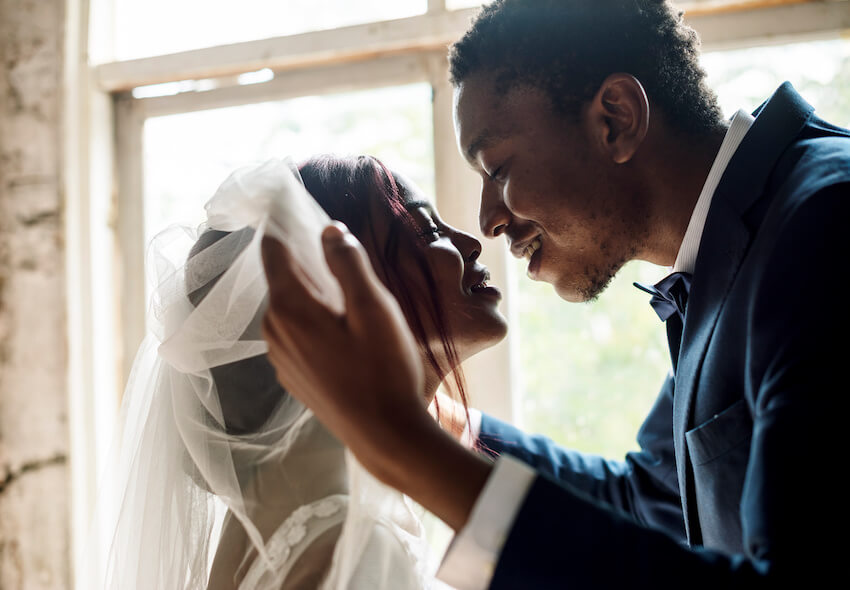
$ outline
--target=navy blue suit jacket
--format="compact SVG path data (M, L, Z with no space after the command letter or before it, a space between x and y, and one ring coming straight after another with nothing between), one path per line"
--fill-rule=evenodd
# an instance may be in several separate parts
M486 415L482 422L482 442L496 453L511 453L539 471L519 511L497 565L491 588L640 588L744 586L748 588L824 580L838 571L847 533L843 481L846 443L838 437L847 413L848 319L842 282L849 259L847 245L850 234L850 132L828 124L786 82L756 113L756 120L730 162L712 200L698 254L674 376L670 375L637 438L642 450L616 462L559 448L543 437L529 436Z

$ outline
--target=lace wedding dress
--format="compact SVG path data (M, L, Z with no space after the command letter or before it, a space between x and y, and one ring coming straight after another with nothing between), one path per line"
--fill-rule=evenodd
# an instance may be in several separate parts
M419 520L405 497L372 478L348 452L316 435L318 423L309 411L281 390L264 355L267 349L260 328L268 291L259 246L267 233L285 242L316 285L317 294L339 312L344 308L340 289L325 263L319 233L331 221L304 189L296 169L287 161L278 160L232 174L207 204L207 222L196 231L177 227L159 235L150 249L146 265L151 275L152 302L148 317L149 333L137 356L124 396L117 443L100 495L95 532L107 539L108 550L89 560L93 582L86 587L128 590L169 590L238 587L229 574L211 580L219 556L231 551L241 590L277 590L290 587L296 573L311 567L317 541L338 536L321 560L321 588L328 590L418 590L429 587L427 547ZM231 525L245 542L229 546ZM258 407L259 422L243 410Z
M272 563L267 564L258 559L253 562L239 586L239 590L253 590L266 587L266 581L277 578L281 580L280 588L289 588L287 576L296 565L309 569L309 565L300 561L311 543L326 532L344 524L349 497L343 495L331 495L299 508L282 524L265 543ZM396 522L374 522L374 532L363 552L358 566L347 581L346 588L363 589L387 587L384 581L392 579L392 587L411 590L428 588L429 584L424 575L423 564L419 563L422 554L421 544L423 540L420 531L411 531ZM327 581L320 587L332 587L332 581Z

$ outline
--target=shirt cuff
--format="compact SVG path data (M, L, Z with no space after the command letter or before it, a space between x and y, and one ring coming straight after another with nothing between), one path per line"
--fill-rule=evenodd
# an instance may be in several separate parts
M513 524L514 519L535 477L535 471L515 458L503 455L497 461L492 472L474 506L468 522L452 541L437 573L437 578L459 590L486 590L489 586L502 549Z

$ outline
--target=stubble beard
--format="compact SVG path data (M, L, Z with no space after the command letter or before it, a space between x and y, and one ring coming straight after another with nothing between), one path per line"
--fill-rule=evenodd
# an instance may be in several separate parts
M629 247L615 258L613 258L604 265L586 268L583 274L586 279L585 284L578 289L583 301L588 303L596 301L608 287L613 279L626 263L637 258L640 244L646 239L644 234L641 238L633 241ZM632 226L624 231L628 235L635 235L637 228Z
M596 301L607 288L619 270L624 266L628 259L624 259L611 264L606 267L600 267L585 270L585 275L589 280L579 291L583 301L589 303Z

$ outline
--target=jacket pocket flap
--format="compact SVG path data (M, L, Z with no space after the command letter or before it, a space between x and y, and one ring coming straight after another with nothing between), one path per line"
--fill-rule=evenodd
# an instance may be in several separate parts
M751 437L752 431L752 419L747 405L743 398L695 428L686 433L687 445L691 460L694 465L701 465L709 462L739 445Z

